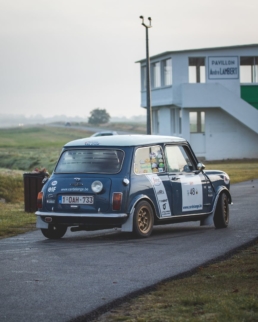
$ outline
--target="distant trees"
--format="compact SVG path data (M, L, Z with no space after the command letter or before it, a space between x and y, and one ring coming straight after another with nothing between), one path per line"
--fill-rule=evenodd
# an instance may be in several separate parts
M90 116L88 120L88 123L93 124L99 124L108 123L110 118L110 116L106 110L104 109L97 108L91 111L90 112Z

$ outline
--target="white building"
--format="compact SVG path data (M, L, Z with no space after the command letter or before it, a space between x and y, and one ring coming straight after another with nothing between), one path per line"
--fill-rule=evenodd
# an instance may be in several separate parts
M183 136L190 142L197 156L210 160L250 158L258 158L258 44L188 50L166 52L150 57L151 96L152 112L152 134ZM146 108L146 58L137 62L141 64L141 106Z

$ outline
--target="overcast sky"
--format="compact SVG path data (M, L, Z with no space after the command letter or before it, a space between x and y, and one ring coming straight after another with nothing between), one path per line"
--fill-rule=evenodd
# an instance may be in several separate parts
M150 45L150 56L167 51L198 48L237 45L258 43L258 0L126 0L0 0L0 113L32 115L41 114L47 117L64 114L71 116L88 116L90 111L95 108L104 108L113 116L128 116L145 114L144 109L140 107L140 68L136 61L145 58L145 29L141 24L140 14L144 16L147 24L147 17L151 16L153 28L149 30Z

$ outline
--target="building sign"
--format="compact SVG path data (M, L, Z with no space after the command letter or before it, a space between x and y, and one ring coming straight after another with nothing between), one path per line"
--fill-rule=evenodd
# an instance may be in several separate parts
M208 57L208 78L211 79L238 79L239 77L239 70L238 57L234 56L217 56L215 57Z

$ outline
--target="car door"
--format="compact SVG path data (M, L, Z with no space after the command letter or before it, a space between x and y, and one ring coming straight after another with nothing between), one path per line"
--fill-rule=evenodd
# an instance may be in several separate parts
M173 216L180 216L201 213L205 213L208 211L207 206L207 179L203 172L197 171L197 165L193 156L189 148L185 145L166 145L165 150L165 157L170 185L171 198L168 198L171 202L170 206Z
M170 204L172 204L171 197L172 199L172 194L170 194L170 184L168 174L165 170L164 157L163 148L159 145L152 145L154 146L141 147L137 148L135 152L134 163L134 173L136 177L132 176L132 185L131 194L136 195L144 192L154 203L156 207L157 213L157 217L162 218L166 218L171 217L171 213ZM168 196L167 191L169 194Z

